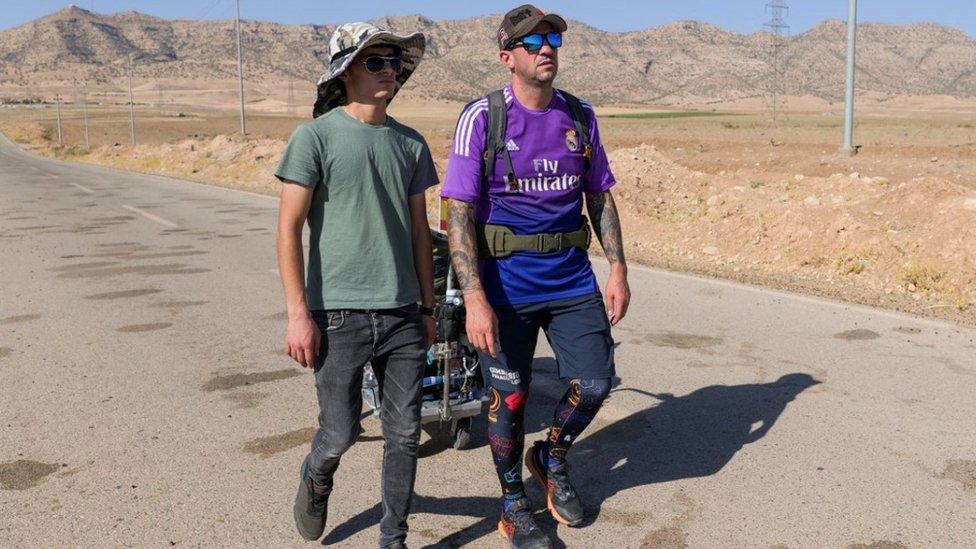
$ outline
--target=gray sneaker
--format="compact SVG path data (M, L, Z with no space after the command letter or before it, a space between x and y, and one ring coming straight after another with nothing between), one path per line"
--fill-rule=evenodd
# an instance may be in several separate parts
M539 528L534 519L533 514L529 507L527 498L522 498L511 507L508 511L503 513L498 524L498 532L509 541L510 549L552 549L551 541L545 533Z
M293 510L296 526L299 533L305 540L312 541L318 540L323 534L326 522L328 499L331 492L332 486L322 486L315 483L309 475L308 456L302 461L300 483L296 496Z
M543 442L537 441L525 455L524 461L531 474L545 489L547 506L555 521L570 526L577 526L583 523L584 513L579 497L569 479L568 467L566 463L554 468L548 468L540 459L540 450Z

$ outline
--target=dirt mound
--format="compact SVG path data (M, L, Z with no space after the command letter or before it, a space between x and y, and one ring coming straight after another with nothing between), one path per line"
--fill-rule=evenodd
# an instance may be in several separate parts
M631 256L656 264L705 264L721 273L776 274L816 283L859 288L865 294L901 296L933 306L967 310L976 298L972 291L976 268L976 192L941 178L919 177L893 186L886 178L853 173L810 178L800 173L776 183L742 180L733 175L714 175L691 170L670 160L653 146L644 146L616 151L609 156L619 181L616 191Z
M280 140L257 136L219 135L213 137L189 139L170 144L147 144L134 147L120 145L99 147L79 159L89 162L112 165L124 169L180 177L267 194L277 194L278 186L273 174L286 143Z

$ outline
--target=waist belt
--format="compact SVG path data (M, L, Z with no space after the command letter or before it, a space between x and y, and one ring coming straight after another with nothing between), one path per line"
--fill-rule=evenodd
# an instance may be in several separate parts
M516 251L528 251L540 253L548 253L560 251L573 247L579 248L585 251L589 248L591 237L590 227L587 220L584 216L581 228L575 231L562 233L544 233L528 235L517 235L510 229L504 225L476 224L475 228L478 247L479 258L504 258Z

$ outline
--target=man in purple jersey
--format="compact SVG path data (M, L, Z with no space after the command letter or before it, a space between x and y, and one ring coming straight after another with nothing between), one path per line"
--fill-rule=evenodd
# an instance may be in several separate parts
M608 394L615 371L611 327L624 318L630 298L620 225L610 188L614 185L592 107L553 87L566 21L561 17L526 4L506 13L498 30L499 59L512 74L491 118L491 102L486 98L468 104L459 117L442 193L450 207L449 236L452 262L465 297L467 336L480 351L490 390L488 438L504 497L499 530L514 547L550 547L550 541L534 522L522 481L522 457L524 442L524 407L531 380L533 356L540 327L555 352L560 377L568 381L568 390L556 409L548 438L536 442L524 457L527 468L545 489L549 511L558 522L575 527L583 522L583 508L568 475L566 452L594 417ZM610 275L602 295L586 252L590 229L582 214L583 200L610 265ZM504 110L505 128L503 136L488 126ZM498 148L485 154L486 144L498 142Z

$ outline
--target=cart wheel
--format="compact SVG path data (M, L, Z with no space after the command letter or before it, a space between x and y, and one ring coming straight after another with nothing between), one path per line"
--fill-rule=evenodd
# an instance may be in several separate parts
M472 422L470 417L458 419L452 422L452 429L451 433L452 437L453 448L457 450L461 450L465 449L469 446L471 438L471 428Z

